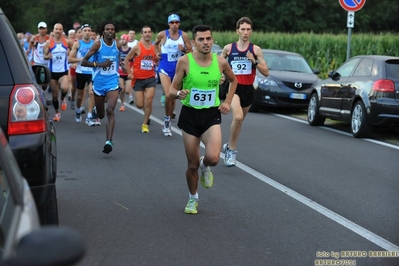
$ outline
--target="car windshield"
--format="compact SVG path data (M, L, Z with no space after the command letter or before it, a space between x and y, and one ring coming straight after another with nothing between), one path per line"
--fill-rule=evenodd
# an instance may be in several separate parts
M308 73L313 73L312 69L310 67L304 58L299 56L286 54L281 54L265 53L264 51L264 58L270 70L287 71L293 72Z

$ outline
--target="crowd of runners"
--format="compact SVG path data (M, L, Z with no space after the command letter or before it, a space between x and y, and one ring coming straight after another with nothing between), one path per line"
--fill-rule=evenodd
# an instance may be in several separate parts
M141 132L148 133L157 80L158 76L164 92L160 99L165 111L162 133L167 137L172 137L172 120L175 114L176 100L181 100L182 106L176 125L181 129L187 160L186 176L189 193L189 200L184 211L189 214L196 214L198 203L198 180L206 189L213 186L213 175L209 167L217 165L221 148L225 155L224 162L226 166L236 166L237 143L242 124L252 102L253 96L253 84L257 70L267 77L269 72L260 47L250 42L252 31L252 21L247 17L240 18L235 26L239 41L225 45L221 57L211 52L213 38L211 28L206 25L198 25L193 28L191 40L188 34L180 29L180 17L176 14L170 14L167 19L169 28L158 33L153 42L151 26L143 25L137 41L135 31L131 30L116 38L117 26L111 21L105 21L95 29L91 25L75 23L66 33L62 24L56 23L50 31L46 22L38 22L38 33L34 35L27 33L17 35L31 63L49 66L51 74L51 82L42 86L51 92L54 111L53 121L61 121L61 113L69 107L76 112L75 120L79 124L86 112L85 122L89 126L101 125L101 120L106 117L106 141L102 151L108 155L113 149L112 139L115 126L115 109L119 99L121 103L119 111L124 113L126 103L133 104L144 111ZM231 110L233 118L230 130L229 141L222 145L221 123L223 115L227 115ZM205 146L205 156L200 156L200 142ZM202 173L199 179L198 169ZM87 100L87 110L84 108Z

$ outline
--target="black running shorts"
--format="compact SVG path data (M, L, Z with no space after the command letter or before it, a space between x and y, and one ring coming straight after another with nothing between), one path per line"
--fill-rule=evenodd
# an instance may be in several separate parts
M217 107L213 107L205 109L197 109L189 107L183 105L179 117L178 124L177 124L180 129L189 134L194 136L199 137L205 132L212 126L217 124L221 124L221 115L220 111Z

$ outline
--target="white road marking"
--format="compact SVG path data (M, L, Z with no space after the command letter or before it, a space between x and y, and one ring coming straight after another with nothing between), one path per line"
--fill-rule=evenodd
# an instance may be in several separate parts
M342 216L328 209L308 198L281 184L249 167L248 166L237 161L236 166L237 167L287 195L332 220L366 239L384 249L388 251L395 251L399 252L399 246L398 246L362 227L356 224ZM393 145L370 139L362 139L371 142L391 148L399 150L399 148ZM307 121L278 114L274 114L276 116L302 123L307 124ZM351 134L326 127L321 127L321 128L345 135L352 136ZM162 125L163 121L151 115L150 119ZM142 114L145 112L132 106L124 105ZM171 129L177 134L182 135L181 131L176 126ZM220 157L224 159L224 153L220 153ZM201 147L205 147L201 141Z
M128 208L114 201L112 202L119 206L127 210L130 210Z

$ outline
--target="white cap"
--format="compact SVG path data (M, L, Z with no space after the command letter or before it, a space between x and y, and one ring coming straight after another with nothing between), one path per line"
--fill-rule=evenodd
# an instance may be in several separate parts
M71 29L68 31L68 34L72 34L75 33L75 30Z
M47 28L47 24L46 23L42 21L42 23L41 21L38 25L38 28L44 27L42 28Z

